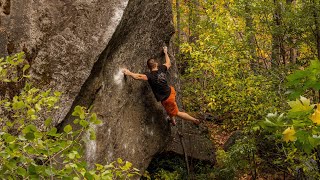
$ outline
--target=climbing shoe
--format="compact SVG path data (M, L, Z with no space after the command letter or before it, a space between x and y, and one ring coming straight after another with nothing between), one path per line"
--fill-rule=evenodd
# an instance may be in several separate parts
M202 122L201 121L200 119L197 119L197 121L193 122L193 124L198 125Z
M167 118L166 118L168 122L172 124L174 126L176 126L176 120L175 122L174 118L170 118L168 115Z

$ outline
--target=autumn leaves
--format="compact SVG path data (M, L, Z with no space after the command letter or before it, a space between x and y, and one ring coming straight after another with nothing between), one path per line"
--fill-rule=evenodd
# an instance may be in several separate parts
M306 98L302 97L299 98L301 99L296 99L296 101L292 101L288 102L288 103L291 108L292 109L288 112L294 113L309 112L313 110L315 106L316 105L310 105L310 100ZM296 131L294 127L295 126L299 128L300 129L308 129L312 128L312 124L310 127L310 124L304 124L303 122L299 121L294 121L293 119L292 123L293 122L292 126L284 130L282 134L283 136L283 140L287 142L291 141L293 142L297 140ZM317 126L319 126L320 124L320 104L317 104L317 108L309 118L308 120L310 120ZM313 135L312 138L315 138Z
M310 119L315 123L318 125L320 125L320 104L317 104L317 108L313 114L311 115Z
M294 127L291 127L287 128L283 133L282 132L283 136L284 141L288 142L291 141L295 141L296 139L296 135L295 137L296 130L295 132Z

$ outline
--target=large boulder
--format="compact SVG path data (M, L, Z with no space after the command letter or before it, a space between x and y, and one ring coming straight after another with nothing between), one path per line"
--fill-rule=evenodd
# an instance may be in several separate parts
M93 105L93 110L104 123L96 127L97 140L86 143L86 158L91 163L104 163L112 161L119 157L132 162L137 167L143 170L147 167L152 158L156 153L167 150L183 153L179 147L182 145L174 140L178 128L171 129L165 119L165 114L162 107L155 99L147 82L137 81L123 76L121 68L126 67L135 72L146 72L146 60L151 57L164 61L162 46L165 44L169 45L174 29L172 22L172 14L170 1L156 0L151 1L145 0L107 0L68 0L64 1L36 0L0 0L0 24L0 55L2 56L20 51L24 51L31 67L32 80L37 87L44 89L50 88L63 92L60 109L52 114L55 119L55 123L61 127L72 122L71 109L77 105L89 107ZM188 156L192 156L202 159L213 159L212 146L209 139L200 133L196 133L184 143L198 150L193 154L186 152ZM175 65L169 70L170 82L178 86L178 77ZM191 125L188 131L197 131L196 127ZM195 144L201 144L198 148Z
M74 99L78 94L83 84L90 74L93 65L110 40L121 19L128 2L127 0L110 0L106 1L96 0L67 0L63 1L41 0L0 0L1 4L0 15L0 55L6 55L17 52L24 51L31 66L31 74L36 85L44 89L51 89L63 92L61 100L61 108L54 115L56 123L61 122L69 111Z

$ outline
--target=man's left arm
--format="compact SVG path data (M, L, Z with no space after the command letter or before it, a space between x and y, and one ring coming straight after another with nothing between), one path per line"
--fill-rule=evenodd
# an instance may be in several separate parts
M135 73L132 72L127 69L123 69L122 72L126 75L130 76L136 80L143 80L147 81L148 79L146 75L145 74L141 74Z

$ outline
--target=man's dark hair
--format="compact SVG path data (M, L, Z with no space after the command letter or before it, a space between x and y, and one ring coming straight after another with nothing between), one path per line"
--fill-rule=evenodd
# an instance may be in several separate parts
M156 63L155 59L151 58L147 60L147 65L150 70L156 67Z

